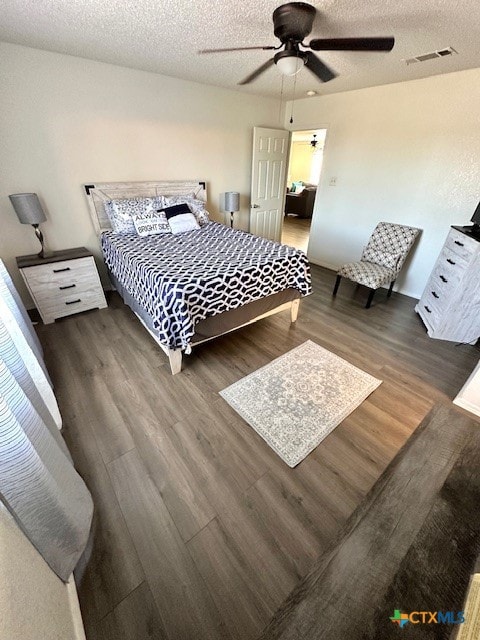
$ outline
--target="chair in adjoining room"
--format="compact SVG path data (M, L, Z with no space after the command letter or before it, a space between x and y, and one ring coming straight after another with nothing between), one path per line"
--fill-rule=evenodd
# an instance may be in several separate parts
M406 259L408 254L421 230L416 228L403 225L385 222L380 222L374 230L363 252L359 262L346 263L339 268L333 292L335 297L342 277L370 288L370 291L365 308L370 308L375 292L379 287L389 284L387 297L391 296L394 283Z
M301 218L311 218L313 213L314 204L316 195L316 186L308 186L298 193L287 192L285 204L285 216L289 214L295 214Z

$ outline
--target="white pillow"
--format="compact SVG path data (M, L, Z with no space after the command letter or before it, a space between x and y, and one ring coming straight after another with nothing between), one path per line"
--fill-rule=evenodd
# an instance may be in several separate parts
M158 212L138 213L133 214L132 217L135 229L137 234L142 237L153 235L164 234L172 232L164 212L159 210Z
M190 210L187 203L179 203L165 208L163 212L167 219L173 234L177 234L182 233L200 228L196 218Z
M200 227L193 213L183 213L185 214L180 214L173 217L168 220L169 225L173 234L178 234L197 229L201 228Z
M209 222L209 215L205 208L205 202L195 198L195 196L192 192L191 194L181 195L164 196L164 206L168 207L173 205L186 203L201 227L202 226Z

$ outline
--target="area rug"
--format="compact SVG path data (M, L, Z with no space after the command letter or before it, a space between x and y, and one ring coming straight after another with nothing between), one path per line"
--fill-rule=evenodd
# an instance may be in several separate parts
M347 416L381 384L379 380L311 341L307 341L223 390L220 394L290 467L295 467Z

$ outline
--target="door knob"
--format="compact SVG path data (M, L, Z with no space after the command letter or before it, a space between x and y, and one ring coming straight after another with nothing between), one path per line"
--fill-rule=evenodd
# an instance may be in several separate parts
M251 208L260 208L260 205L256 204L251 204Z

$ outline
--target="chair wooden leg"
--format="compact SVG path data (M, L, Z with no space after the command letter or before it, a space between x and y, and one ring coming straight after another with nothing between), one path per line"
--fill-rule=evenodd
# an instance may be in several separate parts
M395 280L391 282L388 290L387 297L390 297L392 293L393 287L395 283Z
M371 304L372 301L376 290L375 289L371 289L367 300L366 307L367 309L370 308Z
M334 297L337 293L342 276L341 275L337 275L335 284L333 292L332 296L333 295Z

